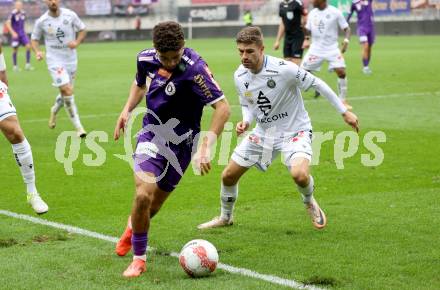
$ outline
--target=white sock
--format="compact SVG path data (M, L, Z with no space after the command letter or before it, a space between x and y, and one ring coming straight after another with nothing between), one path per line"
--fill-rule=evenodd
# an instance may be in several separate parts
M314 180L312 176L310 174L309 179L309 183L306 187L302 187L298 185L297 186L299 192L301 193L302 197L304 203L310 203L313 196L314 186Z
M138 259L142 259L140 260L146 261L146 253L145 255L139 256L133 255L133 260Z
M68 115L71 120L71 121L76 129L82 128L82 125L80 121L78 111L74 100L74 96L73 95L71 96L63 96L65 108Z
M220 194L221 198L221 218L225 220L230 220L232 216L234 205L238 196L238 186L237 184L232 186L225 186L222 181L221 188L221 190Z
M58 94L55 101L54 105L51 107L51 111L56 114L58 113L60 109L64 106L64 102L61 95L59 94Z
M27 193L37 193L35 182L35 175L33 162L33 158L30 144L28 142L25 138L24 141L20 143L16 144L12 144L12 147L15 158L19 167L25 184L27 188Z
M347 77L343 78L338 78L338 89L339 97L341 100L345 100L346 98L348 87L347 82Z

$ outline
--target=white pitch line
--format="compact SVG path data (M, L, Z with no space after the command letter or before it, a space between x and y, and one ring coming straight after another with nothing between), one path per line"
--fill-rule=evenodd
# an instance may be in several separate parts
M351 101L367 100L376 99L390 98L409 97L423 96L432 95L440 95L440 90L435 92L419 92L415 93L397 94L384 95L368 96L364 96L352 97L348 99ZM105 117L114 117L119 115L119 113L108 113L104 114L97 114L81 115L80 117L83 119L89 119ZM37 119L22 120L19 122L23 123L46 122L47 122L49 118L41 118ZM324 97L316 100L304 100L304 103L314 103L318 102L327 101ZM231 107L236 108L242 107L239 105L231 105ZM69 120L65 116L58 119L65 120Z
M44 219L33 217L28 215L20 214L5 210L0 210L0 214L6 216L22 220L67 231L67 232L89 237L114 243L118 242L118 238L91 231L77 227L50 221ZM310 285L303 284L294 280L290 280L271 275L263 274L244 268L235 267L227 264L219 263L218 268L228 272L261 280L287 287L298 289L317 290L321 290L326 289ZM179 258L179 254L171 251L170 256ZM149 252L153 249L149 247Z

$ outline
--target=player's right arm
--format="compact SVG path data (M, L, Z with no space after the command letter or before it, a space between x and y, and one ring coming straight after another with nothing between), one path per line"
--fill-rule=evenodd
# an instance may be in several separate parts
M31 35L31 45L32 49L34 52L38 61L40 61L44 59L44 54L40 49L39 44L39 40L41 39L43 31L42 28L40 19L38 19L35 24L33 31Z
M354 4L352 3L349 14L347 16L346 20L349 24L349 22L354 12L355 8L354 9Z
M280 22L277 35L276 40L273 47L275 51L276 50L279 48L281 39L282 39L285 33L285 27L283 22L281 18Z
M12 13L11 15L8 20L7 20L5 24L9 32L11 33L12 37L13 38L17 38L18 36L17 32L13 29L12 24L12 16L13 18Z
M0 47L0 81L1 81L7 85L8 83L7 77L6 74L6 66L5 59L3 54L1 44Z
M241 106L242 112L242 120L237 123L236 128L236 132L238 136L239 136L245 132L246 132L250 125L254 119L254 117L249 103L240 91L239 86L240 83L235 74L234 80L235 78L235 82L236 90L239 96L239 101Z

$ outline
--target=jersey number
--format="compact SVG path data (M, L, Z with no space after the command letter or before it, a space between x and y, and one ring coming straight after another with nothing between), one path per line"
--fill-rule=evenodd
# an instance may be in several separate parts
M271 107L270 100L266 97L262 91L260 91L258 96L257 103L259 108L262 113L266 116L270 113L267 112L270 111Z

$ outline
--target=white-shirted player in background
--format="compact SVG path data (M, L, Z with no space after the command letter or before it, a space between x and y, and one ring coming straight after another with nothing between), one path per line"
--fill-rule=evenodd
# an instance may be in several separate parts
M45 13L37 20L31 37L32 41L32 47L36 55L37 60L43 60L44 54L39 47L39 40L44 36L46 51L46 57L47 65L53 81L53 85L59 88L60 93L56 98L55 103L51 109L49 124L49 128L55 128L56 124L56 116L60 109L64 106L77 132L79 137L85 137L86 133L81 124L76 104L75 104L73 87L75 75L77 68L77 54L76 49L86 36L85 24L80 20L76 13L68 9L60 8L59 4L59 0L45 0L49 10Z
M33 159L31 147L24 135L17 118L15 109L8 94L8 83L6 73L6 66L4 57L0 44L0 129L7 139L12 145L12 150L17 163L19 167L25 184L27 189L27 200L37 214L42 214L48 211L48 205L43 201L38 193L35 182L35 175Z
M313 5L315 8L311 10L308 16L305 28L311 35L311 43L310 48L303 59L301 66L308 71L319 71L321 66L324 61L328 62L330 71L335 71L338 77L337 85L338 89L339 97L347 108L351 111L352 107L348 103L346 99L348 87L345 67L346 67L343 54L347 49L351 33L349 26L341 11L330 5L328 5L326 0L313 0ZM338 32L339 28L344 31L345 36L340 50L338 46Z
M258 27L247 27L238 32L236 40L242 63L234 75L235 83L242 108L243 118L236 126L236 130L239 135L245 132L249 127L253 120L256 120L256 126L249 135L235 149L229 163L222 173L222 179L220 196L221 202L221 216L198 226L199 230L229 225L233 222L232 213L238 194L238 182L240 178L250 167L254 166L265 171L279 152L283 153L283 160L296 184L315 227L320 229L326 226L326 217L313 196L314 186L313 178L309 173L309 166L312 156L312 128L310 119L304 105L300 90L306 90L313 88L325 96L342 116L345 122L358 131L358 120L355 114L347 110L341 101L325 82L291 62L270 56L264 54L263 38L261 31Z

